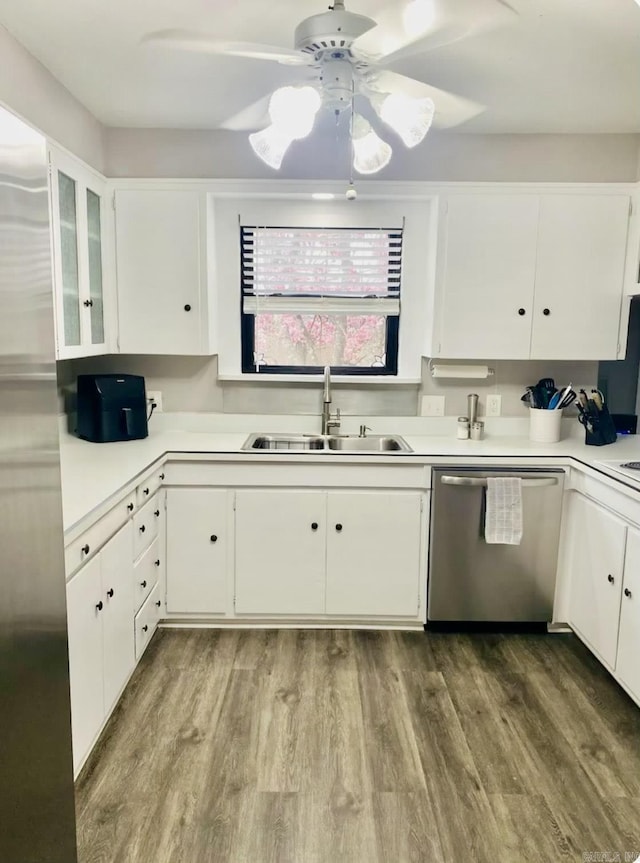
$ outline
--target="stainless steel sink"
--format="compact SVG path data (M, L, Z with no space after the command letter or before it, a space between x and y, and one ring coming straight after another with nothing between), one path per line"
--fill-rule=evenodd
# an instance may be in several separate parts
M403 438L397 435L369 435L362 437L355 435L311 435L265 434L257 433L249 436L242 449L246 451L261 450L266 451L315 452L361 452L365 453L398 452L413 452Z
M369 435L365 437L353 436L331 436L327 438L328 449L333 451L378 452L394 452L398 451L411 452L411 449L401 437L393 435Z

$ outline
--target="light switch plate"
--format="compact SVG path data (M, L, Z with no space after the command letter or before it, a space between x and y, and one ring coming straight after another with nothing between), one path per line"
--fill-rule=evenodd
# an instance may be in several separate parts
M501 395L497 394L490 394L486 396L486 417L497 417L501 416Z
M421 400L421 416L429 416L433 417L445 415L445 396L423 396Z

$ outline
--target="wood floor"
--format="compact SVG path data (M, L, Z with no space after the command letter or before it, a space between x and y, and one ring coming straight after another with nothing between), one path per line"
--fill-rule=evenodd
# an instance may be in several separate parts
M164 630L154 638L76 788L80 863L459 863L514 863L588 860L586 852L618 852L621 862L640 852L640 711L574 636L421 634L385 632Z

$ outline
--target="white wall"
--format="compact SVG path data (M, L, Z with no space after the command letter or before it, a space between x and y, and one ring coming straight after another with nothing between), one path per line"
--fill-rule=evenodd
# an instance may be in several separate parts
M104 129L92 114L31 54L0 24L0 103L21 117L46 135L72 152L97 170L105 173Z
M375 178L385 180L604 182L635 181L639 176L640 135L627 134L575 135L474 135L431 131L422 145L414 150L397 147L389 166ZM253 154L245 133L219 131L109 128L106 132L106 174L113 177L237 178L258 179L336 179L348 177L347 147L337 145L334 137L315 134L303 142L295 142L280 172L271 171Z
M69 393L73 391L76 375L84 373L119 372L145 375L147 390L162 391L164 410L174 412L213 412L267 414L320 414L322 393L320 382L284 384L265 381L255 382L220 382L217 378L217 358L189 357L108 356L58 362L59 387ZM574 386L589 388L597 383L598 363L576 362L482 361L495 369L496 375L487 380L463 381L432 379L428 372L428 360L423 360L422 385L377 384L366 386L355 382L351 384L334 384L334 403L344 415L369 416L414 416L418 413L421 395L445 395L445 414L454 416L466 414L466 395L471 392L479 393L482 414L487 393L502 394L502 416L526 417L526 409L520 399L526 385L535 383L543 376L552 376L558 385L572 382Z

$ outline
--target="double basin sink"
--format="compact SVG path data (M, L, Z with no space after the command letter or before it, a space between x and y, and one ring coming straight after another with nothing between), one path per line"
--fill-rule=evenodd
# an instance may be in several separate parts
M279 434L262 434L258 433L250 436L241 448L246 451L274 451L305 452L316 453L321 451L328 452L354 452L373 453L402 452L409 453L413 451L403 438L397 435L324 435L302 434L297 435Z

